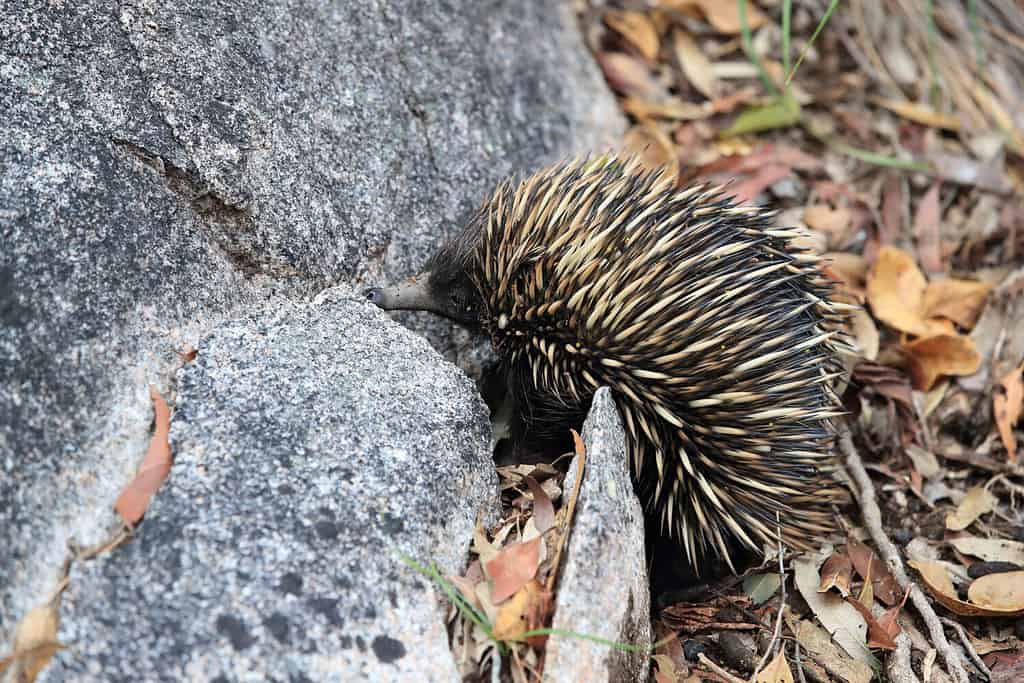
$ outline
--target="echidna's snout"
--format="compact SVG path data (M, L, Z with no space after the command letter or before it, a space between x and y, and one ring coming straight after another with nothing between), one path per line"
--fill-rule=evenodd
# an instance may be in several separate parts
M397 284L384 287L370 288L364 291L364 295L372 303L385 310L424 310L438 312L435 300L427 286L428 275L420 275Z

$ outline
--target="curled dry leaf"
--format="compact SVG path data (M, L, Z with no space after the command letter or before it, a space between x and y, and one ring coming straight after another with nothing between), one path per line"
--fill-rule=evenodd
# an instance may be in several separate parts
M980 517L993 511L998 501L992 493L983 487L972 487L957 507L956 511L947 515L946 522L947 529L954 531L964 530Z
M923 313L926 318L947 318L966 330L972 330L980 315L992 286L988 283L965 280L942 278L929 283L924 296Z
M911 375L913 379L915 389L928 391L939 377L945 375L969 376L980 368L981 358L971 338L955 334L939 334L934 336L915 340L904 345L904 350L909 354Z
M513 595L534 578L539 567L541 538L537 537L529 541L511 544L503 549L492 559L484 564L486 572L493 582L491 598L495 606Z
M714 75L710 62L689 33L677 27L672 33L673 47L676 59L683 73L696 90L710 100L714 100L718 91L718 82Z
M971 584L968 593L971 602L960 600L953 584L944 566L938 562L910 560L908 564L919 572L923 582L938 602L951 611L962 616L1006 617L1024 614L1024 605L1021 601L1021 589L1024 585L1024 572L1009 572L1001 574L991 574L980 578ZM972 593L975 589L980 599L988 601L988 604L974 604ZM973 587L980 582L984 582L978 590ZM997 580L991 580L993 577L1005 577Z
M852 572L852 563L848 555L835 551L823 565L820 570L821 580L818 589L819 594L834 588L845 598L850 594L850 584Z
M154 408L154 420L155 426L148 450L135 477L125 486L115 504L115 510L129 526L139 522L145 513L151 499L169 474L172 462L172 457L168 438L169 430L170 411L166 402L155 387L150 386L150 393Z
M1014 427L1019 420L1024 406L1024 382L1022 382L1022 372L1024 372L1024 363L1006 375L1001 381L1002 391L996 393L993 397L994 416L1003 444L1007 451L1009 461L1015 464L1017 457L1017 440L1014 431Z
M631 11L610 10L604 15L605 22L611 29L620 35L645 59L652 62L657 58L660 46L657 30L647 15L641 12Z

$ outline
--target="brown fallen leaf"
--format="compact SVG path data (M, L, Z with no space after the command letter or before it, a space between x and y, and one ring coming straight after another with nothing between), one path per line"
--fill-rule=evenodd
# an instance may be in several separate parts
M955 531L964 530L980 517L993 511L998 501L992 493L983 487L973 487L968 490L966 495L957 507L954 513L948 514L946 520L946 528Z
M676 60L682 72L697 91L710 100L714 100L718 91L718 84L711 67L711 63L687 31L677 28L672 31L673 48Z
M540 534L544 534L546 531L554 526L555 516L553 504L550 498L537 481L532 476L526 476L525 480L533 498L533 518L535 526Z
M910 560L907 564L919 572L923 582L939 603L956 614L963 616L977 616L996 617L1017 616L1024 613L1024 606L1007 608L980 605L959 599L957 592L945 568L942 563ZM983 585L978 594L985 599L990 597L989 586ZM1014 594L1020 589L1015 588L1010 594L1011 601L1015 601ZM977 580L974 583L999 574L991 574ZM1020 583L1020 576L1010 577ZM1009 574L1022 575L1024 572L1010 572ZM998 588L995 590L996 596L1001 595ZM997 602L1002 598L996 597Z
M1003 391L993 394L993 406L994 416L1003 444L1007 451L1009 463L1015 463L1017 459L1017 440L1014 431L1014 427L1020 419L1024 405L1024 382L1022 382L1022 372L1024 372L1024 363L1006 375L1000 382Z
M1013 541L995 538L983 538L970 536L949 539L949 543L960 553L973 556L989 562L1008 562L1024 567L1024 542Z
M887 99L879 97L868 97L870 101L889 110L906 119L926 126L954 131L960 130L961 122L957 116L937 112L928 107L910 102Z
M660 5L664 8L682 11L691 10L697 10L715 30L725 34L738 35L741 30L739 9L737 2L724 2L720 0L663 0ZM753 2L746 2L746 13L747 25L751 30L759 28L768 22L768 19Z
M539 567L541 538L537 537L529 541L512 544L499 551L495 557L483 565L493 583L491 597L494 604L499 604L513 595L534 578Z
M755 683L793 683L792 672L781 648L774 658L762 669L756 674Z
M12 653L0 660L0 675L10 669L10 677L3 679L25 683L31 683L48 664L55 653L66 647L57 641L57 634L59 627L59 614L55 603L47 603L36 607L24 615L15 630Z
M883 246L879 251L876 259L867 276L867 299L875 316L896 330L919 336L926 336L947 331L944 326L930 324L923 316L923 304L927 281L910 255L895 247Z
M854 567L863 580L871 582L874 594L880 601L889 606L897 604L900 598L901 590L897 581L890 571L886 563L879 558L869 546L850 536L847 540L847 552Z
M915 389L925 391L929 390L940 376L968 376L977 371L981 362L981 358L971 338L955 334L940 334L923 338L905 344L903 348L909 355L909 366Z
M976 281L943 278L930 281L924 294L923 315L927 318L947 318L966 330L972 330L984 307L988 295L992 288L991 284Z
M625 95L633 95L645 100L656 101L662 101L669 95L662 84L655 79L646 63L640 59L620 52L603 52L596 55L596 59L611 87Z
M862 309L858 308L850 317L850 323L855 341L862 357L870 361L877 360L880 344L880 337L879 332L871 316Z
M892 245L898 238L902 232L904 221L904 211L905 199L903 179L896 175L890 175L885 182L883 189L881 212L881 223L878 238L881 245Z
M826 204L818 204L805 207L804 213L804 221L810 228L828 233L837 238L841 237L851 223L851 210L845 207L832 208Z
M968 597L969 601L979 606L1002 611L1007 610L1024 613L1024 571L1014 571L989 574L981 577L971 583L968 589Z
M820 570L821 580L817 591L823 593L834 588L845 598L850 594L850 584L852 572L852 562L847 554L835 551L822 566Z
M917 242L917 252L918 258L925 271L930 274L943 272L942 260L940 250L940 236L939 231L941 215L941 209L939 193L941 182L936 181L921 199L913 220L913 234Z
M170 411L166 402L154 386L150 386L150 393L154 408L154 432L147 452L134 478L124 487L115 504L115 509L127 525L135 525L141 520L145 513L152 497L160 487L171 470L172 456L168 437L169 433Z
M636 11L610 10L604 14L605 23L631 45L645 59L652 62L657 58L660 46L657 30L647 15Z

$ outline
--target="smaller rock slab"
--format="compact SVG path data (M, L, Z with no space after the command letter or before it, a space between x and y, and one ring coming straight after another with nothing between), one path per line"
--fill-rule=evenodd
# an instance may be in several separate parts
M632 486L625 449L625 436L618 412L609 389L601 387L595 395L582 435L586 448L586 463L564 567L558 586L553 628L649 648L651 641L649 589L645 558L643 512ZM544 681L601 681L648 681L650 657L645 652L628 653L589 641L565 636L552 636L547 643ZM569 470L564 490L571 493L578 475L578 459Z
M64 597L60 640L71 647L58 655L42 680L168 681L193 680L359 681L458 680L439 604L429 581L404 566L399 555L436 563L443 572L461 572L477 514L496 510L496 476L490 458L490 432L486 409L469 378L441 359L428 344L365 303L343 300L324 305L285 305L271 317L242 319L220 325L199 347L198 357L180 372L171 436L175 459L170 477L159 492L133 541L97 559L76 566Z

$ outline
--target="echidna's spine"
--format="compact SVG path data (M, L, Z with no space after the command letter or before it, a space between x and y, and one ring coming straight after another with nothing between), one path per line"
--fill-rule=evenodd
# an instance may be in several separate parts
M793 547L806 547L809 538L831 528L831 501L839 495L828 474L833 464L831 419L838 414L838 402L829 385L841 369L837 360L842 310L829 301L830 290L814 256L791 245L796 232L773 225L774 214L732 203L719 189L700 186L678 191L669 175L643 169L637 161L608 156L564 163L519 183L501 185L479 215L480 238L472 274L486 309L481 317L508 369L512 386L540 428L583 413L598 386L611 386L624 421L632 465L640 491L665 528L677 533L694 565L709 550L729 559L729 538L758 550L776 537L776 515L781 518L785 540Z

